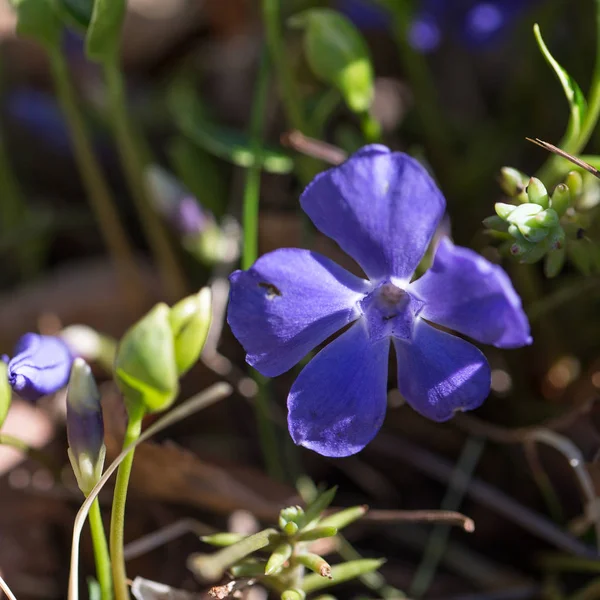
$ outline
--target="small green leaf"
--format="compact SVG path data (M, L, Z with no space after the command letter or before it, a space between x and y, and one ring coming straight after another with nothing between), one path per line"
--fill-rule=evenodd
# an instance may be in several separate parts
M366 514L368 507L364 505L356 506L345 509L326 517L319 522L319 526L322 527L333 526L339 531L355 521L361 518Z
M330 505L334 498L337 491L337 485L320 494L319 496L304 509L304 514L298 522L301 527L307 526L318 519L326 508Z
M317 574L312 574L305 577L301 588L307 593L309 593L351 580L372 572L378 569L385 563L385 559L360 559L333 566L331 570L331 579L324 578Z
M0 360L0 428L2 427L7 415L11 404L12 394L12 390L8 381L8 366L4 361Z
M56 49L60 46L62 31L62 25L56 10L49 0L11 0L11 3L17 14L17 33L22 36L33 39L45 47L47 50Z
M123 23L126 11L126 0L95 0L92 15L91 21L88 28L86 39L86 51L89 58L98 61L102 61L115 55L118 51Z
M336 536L337 532L337 528L332 526L322 527L319 526L301 531L296 537L296 541L313 541L324 538Z
M220 547L226 547L231 545L240 541L245 537L241 534L229 532L222 532L211 535L203 536L200 538L203 542L213 546Z
M253 152L249 138L246 134L220 126L208 120L205 116L194 91L186 85L176 84L171 87L168 100L169 108L178 129L191 141L208 152L241 167L249 167L258 162L265 171L273 173L285 174L291 172L293 168L293 161L288 155L275 148L264 147L258 155Z
M280 572L291 556L293 551L292 545L286 542L277 546L271 554L266 564L264 573L267 575L274 575Z
M573 141L577 141L581 132L583 123L587 110L587 103L584 95L579 86L576 82L551 54L542 37L539 25L535 23L534 28L534 34L539 47L545 59L552 68L557 76L562 86L570 108L570 117L564 141L561 147L566 143Z
M305 28L304 44L307 61L317 77L334 86L339 90L349 108L358 114L369 109L374 96L374 76L368 47L357 27L346 17L334 10L323 8L315 8L304 11L289 20L292 26Z

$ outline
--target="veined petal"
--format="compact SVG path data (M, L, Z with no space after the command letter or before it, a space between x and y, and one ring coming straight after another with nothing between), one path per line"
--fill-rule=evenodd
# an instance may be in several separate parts
M503 269L491 263L471 250L453 245L447 238L439 243L432 267L419 279L409 286L409 291L415 294L425 302L421 316L431 321L457 331L478 341L502 348L514 348L532 343L528 320L522 308L520 299Z
M340 247L355 259L373 282L389 276L408 281L426 250L445 209L444 197L426 171L417 161L402 153L393 152L381 145L369 145L352 155L344 164L319 174L306 189L300 199L302 207L319 230L336 241Z
M276 376L290 369L315 347L344 326L357 318L360 313L357 303L371 287L369 283L355 276L322 255L307 250L286 248L263 255L248 271L236 271L230 276L231 288L228 316L228 322L234 334L247 352L246 361L266 376Z
M415 326L412 342L407 342L394 338L398 364L398 388L410 406L424 416L435 421L445 421L451 418L457 410L471 410L480 406L489 394L491 382L490 368L484 355L473 345L457 337L436 329L420 319Z
M42 396L56 392L67 384L73 358L66 344L60 338L29 333L20 338L15 348L14 355L8 365L8 374L9 382L16 393L27 400L34 401Z
M304 446L325 456L342 457L358 453L377 434L385 418L389 346L389 339L380 340L374 343L370 342L365 324L362 319L318 353L302 371L293 385L288 398L288 422L290 433L295 443Z

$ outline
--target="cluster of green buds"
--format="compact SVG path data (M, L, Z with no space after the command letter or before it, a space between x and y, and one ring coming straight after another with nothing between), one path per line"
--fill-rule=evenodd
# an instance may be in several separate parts
M364 506L357 506L341 510L332 514L323 515L337 491L333 488L322 493L304 509L299 506L292 506L282 510L279 517L278 529L270 528L248 536L231 533L221 533L201 538L205 543L222 548L214 554L197 554L190 556L188 566L201 581L219 581L227 572L232 579L228 584L213 589L229 588L239 580L248 579L258 582L281 596L281 600L303 600L307 598L333 599L330 595L320 595L325 588L357 578L377 570L385 561L378 559L358 559L330 566L325 559L312 551L315 542L336 536L340 530L363 516L368 508Z
M172 307L160 302L127 331L118 346L114 366L115 379L125 398L126 406L131 417L132 410L150 413L166 410L174 402L179 390L179 380L197 361L207 338L211 320L211 292L209 288L204 288L196 294L186 297Z
M582 192L583 182L581 174L575 171L570 172L563 183L559 183L550 194L541 180L534 177L530 178L518 170L505 166L501 172L500 183L503 191L513 200L513 204L500 202L495 204L496 215L486 218L483 223L488 230L504 242L500 249L504 253L514 256L524 263L534 263L544 259L544 270L548 277L555 277L563 267L567 251L567 241L580 239L583 231L579 217L572 207L575 200Z

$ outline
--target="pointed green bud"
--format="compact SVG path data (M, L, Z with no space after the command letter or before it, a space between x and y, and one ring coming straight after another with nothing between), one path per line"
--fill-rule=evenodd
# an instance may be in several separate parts
M307 594L363 576L378 569L386 562L385 559L360 559L351 561L333 566L331 572L332 579L324 578L316 574L311 574L306 576L303 581L302 588Z
M482 222L485 228L495 231L500 232L508 232L508 225L505 220L495 214L484 219Z
M559 222L559 217L555 210L551 208L539 212L532 220L527 222L532 226L535 225L545 228L554 228Z
M324 510L330 505L334 498L337 491L337 486L336 486L322 493L312 502L306 507L304 517L299 525L304 528L317 519L320 518Z
M291 521L287 523L286 523L284 527L283 528L284 533L289 536L293 536L294 535L298 532L299 528L298 524L296 523Z
M0 357L0 428L2 427L7 415L11 404L12 396L12 390L8 380L8 364Z
M349 19L337 11L326 8L313 8L304 11L290 19L290 26L305 28L304 45L307 61L315 75L320 79L336 87L342 95L350 110L359 113L367 111L374 97L374 75L368 47L359 30Z
M494 205L494 208L498 216L499 217L504 220L507 220L510 215L517 207L511 204L501 203L499 202Z
M211 289L205 286L199 293L186 297L172 307L170 311L169 317L174 339L175 357L178 375L181 376L189 370L197 361L207 339L211 321Z
M170 309L161 302L126 332L118 347L115 362L115 379L126 400L126 404L138 410L142 408L148 412L155 412L167 409L174 401L178 392L178 379L174 340L170 320Z
M285 591L281 595L281 600L305 600L307 594L303 590L299 589L290 589Z
M288 543L284 543L277 546L270 556L266 564L264 573L267 575L274 575L280 572L286 564L291 556L293 551L292 545Z
M549 197L548 192L542 181L534 177L529 180L527 187L527 194L530 202L539 205L543 208L547 208L549 205Z
M227 532L221 532L216 534L205 536L200 537L201 541L210 545L218 547L226 547L238 542L246 536L237 533Z
M324 538L336 536L337 532L337 528L331 526L323 527L319 526L301 531L296 537L296 541L313 541Z
M578 171L572 171L567 174L565 181L566 186L568 187L572 198L575 198L581 194L583 190L583 177Z
M298 524L303 521L304 517L304 510L299 506L292 506L284 508L280 511L279 520L279 526L281 529L285 529L286 525L290 523Z
M306 552L296 556L297 563L298 562L307 568L323 577L331 579L331 567L324 558L314 553Z
M509 223L513 223L518 225L520 223L526 223L529 218L536 215L543 210L541 206L533 203L527 203L521 205L517 207L510 213L506 219Z
M500 173L499 182L502 190L510 197L515 197L522 193L526 189L529 177L523 173L511 167L503 167Z
M76 358L73 362L67 390L67 407L66 420L68 444L68 454L80 489L87 496L102 476L106 449L104 443L104 427L101 404L101 397L89 365L81 358Z
M364 516L368 510L368 508L365 504L360 506L356 506L345 509L326 517L319 522L319 527L325 527L330 526L335 527L338 531Z
M551 204L553 210L560 216L564 215L567 210L570 206L572 197L570 188L567 184L561 183L556 186L552 195Z
M563 268L566 256L566 248L564 247L549 251L545 258L544 267L544 273L547 278L552 278L558 275Z

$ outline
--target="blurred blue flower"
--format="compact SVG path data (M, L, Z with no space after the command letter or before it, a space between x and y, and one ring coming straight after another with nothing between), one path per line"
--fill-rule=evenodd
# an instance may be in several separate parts
M416 4L416 13L408 32L409 43L420 52L427 53L436 50L446 35L456 35L463 44L474 49L498 40L514 22L528 9L540 0L422 0ZM384 28L388 26L389 17L381 7L369 0L340 0L339 4L340 10L362 29Z
M53 393L64 387L67 383L73 358L66 344L60 338L29 333L21 337L15 346L13 359L3 358L8 364L8 379L13 390L19 395L27 400L34 401L45 395Z
M299 199L303 209L320 231L334 240L361 266L369 280L356 277L322 255L307 250L287 248L264 254L249 270L232 273L228 322L247 353L246 361L266 376L276 376L290 369L318 345L348 325L353 324L315 356L298 376L288 396L288 422L293 441L327 456L348 456L361 450L378 432L385 415L390 341L394 343L398 365L398 387L408 403L421 414L435 421L449 420L457 410L471 410L481 405L490 391L490 368L484 356L475 346L430 324L440 325L482 342L509 349L531 343L528 321L506 272L469 249L457 247L445 238L439 245L430 271L414 282L410 279L425 252L445 211L445 199L425 170L416 160L378 145L364 147L343 164L318 175Z
M50 94L38 90L22 88L13 90L6 95L6 109L8 117L30 133L40 139L53 149L65 153L70 152L71 143L68 129L63 114L54 97Z

